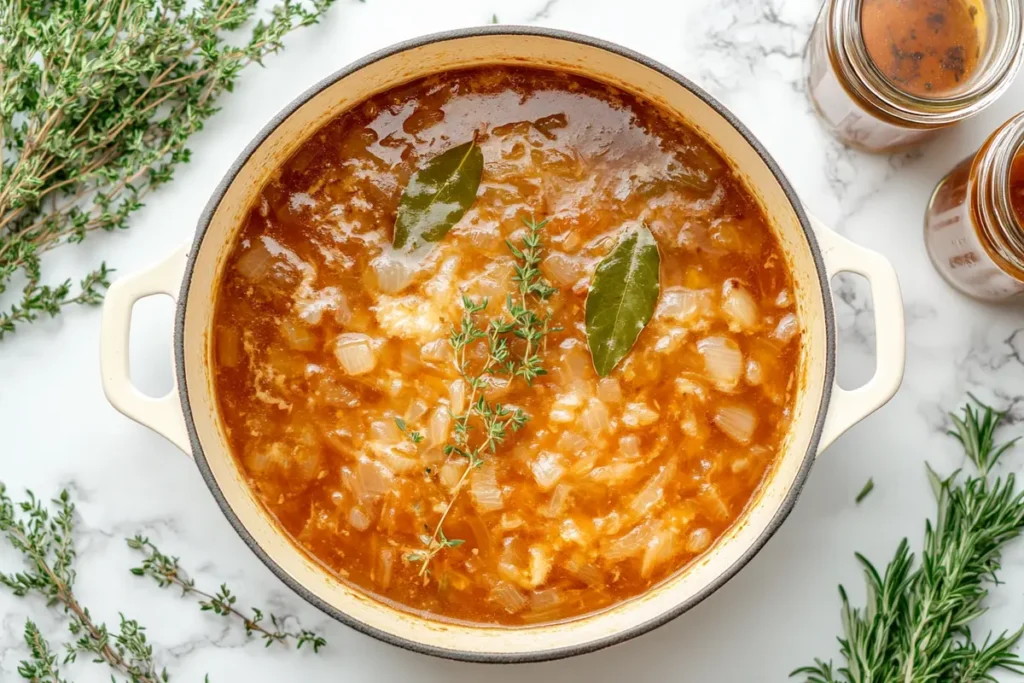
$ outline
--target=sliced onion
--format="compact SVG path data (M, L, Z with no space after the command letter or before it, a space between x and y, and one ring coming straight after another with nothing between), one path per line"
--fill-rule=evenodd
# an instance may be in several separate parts
M706 528L701 527L691 531L686 542L686 550L692 553L698 553L702 552L708 548L712 540L711 532Z
M640 524L625 534L609 542L603 554L604 558L613 562L641 555L646 549L647 544L660 527L660 523L649 520Z
M707 308L711 298L711 291L688 289L680 287L672 287L663 292L659 300L655 316L679 322L687 322L695 318Z
M564 519L560 526L560 538L567 543L574 543L580 545L585 545L585 540L582 532L578 524L572 519Z
M752 386L758 386L762 384L764 380L764 371L760 364L754 359L747 360L745 371L745 379L747 383Z
M461 379L455 379L449 384L450 408L453 414L460 415L466 410L466 383Z
M750 291L741 285L737 280L728 279L723 286L723 297L721 306L722 310L732 323L729 327L734 327L744 331L756 330L760 322L760 315L757 303Z
M544 491L548 491L552 489L562 476L565 471L560 458L555 454L548 452L542 452L531 462L530 467L538 486Z
M377 584L385 589L389 587L392 579L395 556L395 550L390 547L385 547L381 549L378 557L379 573L376 579Z
M603 378L598 382L597 395L599 399L607 403L619 403L622 399L622 393L620 385L617 379L613 378Z
M355 470L355 476L363 496L359 496L357 492L353 490L362 501L367 497L372 498L386 493L390 487L390 482L393 477L392 473L380 465L362 457Z
M784 343L791 341L799 332L799 322L795 315L790 313L781 318L773 334L774 337Z
M547 615L555 612L563 600L562 592L555 588L551 588L535 592L530 598L530 610L535 614Z
M378 461L388 468L387 469L396 474L406 474L420 467L420 461L407 452L412 449L411 441L399 445L370 443L369 447L377 457Z
M335 354L343 370L350 375L359 375L372 371L376 365L376 356L369 336L359 333L345 333L338 336L335 345Z
M447 408L443 406L436 407L430 419L428 430L428 435L430 443L434 445L446 444L449 436L451 425L451 417Z
M775 305L780 308L787 308L792 305L792 300L789 292L786 288L779 291L779 292L775 300Z
M359 531L364 531L369 528L371 521L366 511L360 506L354 506L349 512L348 519L349 525Z
M477 508L482 512L490 512L502 509L504 505L502 493L497 483L496 474L492 465L485 464L474 471L471 477L471 485L470 490Z
M600 586L604 584L604 579L602 574L598 568L592 563L587 561L582 557L572 556L565 564L565 569L581 581L589 586Z
M653 534L646 544L642 560L641 573L642 578L649 578L656 569L674 556L676 551L675 542L675 534L669 528L663 528Z
M679 377L674 380L674 386L676 393L682 396L692 396L702 401L707 400L707 393L704 387L695 381L685 377Z
M300 351L313 351L316 347L316 338L306 326L292 319L285 319L281 325L281 332L284 339L289 348Z
M507 582L503 581L499 581L491 591L490 598L496 602L510 614L514 614L525 608L527 604L527 599L519 590Z
M253 240L249 247L237 261L235 267L239 274L251 281L258 282L269 275L274 267L276 259L265 246L262 240Z
M637 428L651 425L657 421L659 416L658 412L652 409L644 403L635 402L627 404L626 408L623 414L622 420L625 425L631 428Z
M757 423L756 415L750 408L741 405L729 404L717 409L712 419L713 423L726 435L741 445L749 445Z
M589 472L589 477L593 480L602 483L612 485L621 483L631 478L639 466L639 463L613 463L608 465L595 468Z
M530 586L535 589L546 582L553 563L551 555L547 548L541 545L534 545L529 548L529 564Z
M546 516L552 518L557 518L563 514L569 496L572 490L569 485L563 483L556 486L546 506L540 511Z
M581 415L580 422L584 429L594 436L600 435L610 429L609 413L607 407L600 400L594 399L590 399L586 408Z
M428 412L428 406L426 402L418 398L411 402L407 410L404 418L407 423L413 423L422 418Z
M643 515L649 512L651 508L661 501L663 497L665 485L673 479L677 470L677 461L672 458L653 475L631 502L630 506L635 515Z
M549 414L549 421L559 424L567 424L573 422L575 419L575 414L568 409L560 408L554 408Z
M592 367L592 363L588 352L581 343L574 339L569 339L560 346L565 349L562 362L569 379L589 379L593 371Z
M588 448L591 442L579 434L571 431L563 431L557 443L557 449L562 453L566 455L576 455Z
M558 286L568 287L574 284L581 278L583 271L581 264L564 254L555 252L550 254L544 261L542 265L542 269L547 277Z
M386 443L397 443L403 440L404 436L394 420L375 420L370 427L370 433L372 438Z
M375 260L372 265L375 272L379 291L385 294L394 294L405 288L410 282L412 278L411 270L404 264L385 255Z
M449 462L442 466L439 475L439 479L442 485L449 490L454 489L461 477L466 466L465 464L454 462Z
M709 378L721 389L725 391L732 391L738 383L743 371L743 355L738 346L733 340L722 337L714 336L701 339L697 344L698 351L703 357Z
M619 443L619 452L628 459L637 459L640 455L640 441L638 436L631 434L620 438Z
M421 347L421 357L426 361L434 363L440 363L447 362L451 356L451 347L447 339L439 339L425 344Z

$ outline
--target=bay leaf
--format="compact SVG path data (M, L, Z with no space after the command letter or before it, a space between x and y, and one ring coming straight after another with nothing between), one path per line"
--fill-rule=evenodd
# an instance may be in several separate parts
M587 297L585 315L587 339L594 366L599 376L606 377L628 353L653 315L660 292L660 257L656 240L645 224L628 231L611 252L598 265Z
M483 166L483 156L477 142L473 140L452 148L432 158L411 176L400 199L392 243L396 249L410 254L420 249L424 244L437 242L442 239L474 203L482 174Z

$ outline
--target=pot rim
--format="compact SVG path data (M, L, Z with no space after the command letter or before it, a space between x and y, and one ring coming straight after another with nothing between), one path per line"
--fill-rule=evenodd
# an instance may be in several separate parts
M817 453L819 440L824 426L835 375L835 325L830 285L824 260L804 208L784 173L753 133L737 119L735 115L702 88L660 62L612 42L564 30L521 25L487 25L438 32L399 42L366 55L334 72L296 97L267 123L237 157L223 177L202 212L188 257L176 306L173 346L179 397L193 457L210 492L231 526L258 559L279 579L303 599L337 621L378 640L411 651L453 660L480 663L520 663L549 661L593 652L624 642L662 626L696 606L728 582L761 550L790 514L804 486ZM774 516L762 532L734 563L687 600L671 606L658 616L636 626L582 644L553 649L512 653L476 652L437 647L406 639L363 623L326 602L284 571L262 548L231 508L210 468L193 419L185 370L184 343L185 315L196 256L220 202L248 159L287 118L325 89L362 68L402 52L429 44L490 35L534 36L570 42L600 49L630 59L663 75L695 95L729 123L756 152L781 187L799 221L815 265L822 294L825 333L824 388L812 432L800 468Z

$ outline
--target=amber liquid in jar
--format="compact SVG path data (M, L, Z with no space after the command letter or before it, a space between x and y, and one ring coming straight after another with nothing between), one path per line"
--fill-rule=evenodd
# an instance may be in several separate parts
M976 299L993 302L1017 300L1024 294L1024 114L1020 114L997 130L976 154L959 163L936 187L925 215L925 237L927 250L937 270L954 288Z
M943 128L977 114L1002 94L1011 82L1022 59L1021 45L1024 21L1018 0L827 0L811 32L805 58L809 99L829 133L846 145L869 152L890 152L916 144Z
M912 95L925 98L945 95L958 89L974 71L979 61L981 41L975 21L979 14L979 8L965 0L863 0L861 11L861 30L866 51L876 68L898 89Z

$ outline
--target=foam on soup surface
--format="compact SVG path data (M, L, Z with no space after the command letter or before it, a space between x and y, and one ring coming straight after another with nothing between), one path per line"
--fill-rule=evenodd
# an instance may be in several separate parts
M402 608L469 622L521 625L575 617L638 595L704 553L742 513L771 469L789 425L796 384L800 331L787 264L758 206L727 165L698 135L643 101L587 79L538 69L490 68L432 76L374 97L316 131L266 185L232 248L216 304L213 345L216 393L227 438L253 489L292 539L340 579ZM558 291L537 305L549 328L535 350L546 373L529 384L518 377L487 373L477 392L460 372L449 336L466 315L464 300L490 303L474 320L504 319L507 295L518 294L511 243L521 245L530 217L543 224L541 274ZM595 270L628 230L647 225L661 255L656 309L631 350L605 378L597 376L588 346L585 310ZM484 159L476 200L449 232L413 257L395 255L391 245L400 198L412 175L445 151L474 140ZM521 411L527 421L472 467L456 449L452 423L480 398ZM487 343L467 346L466 363L478 370L487 363ZM509 337L513 353L522 352L521 342Z

